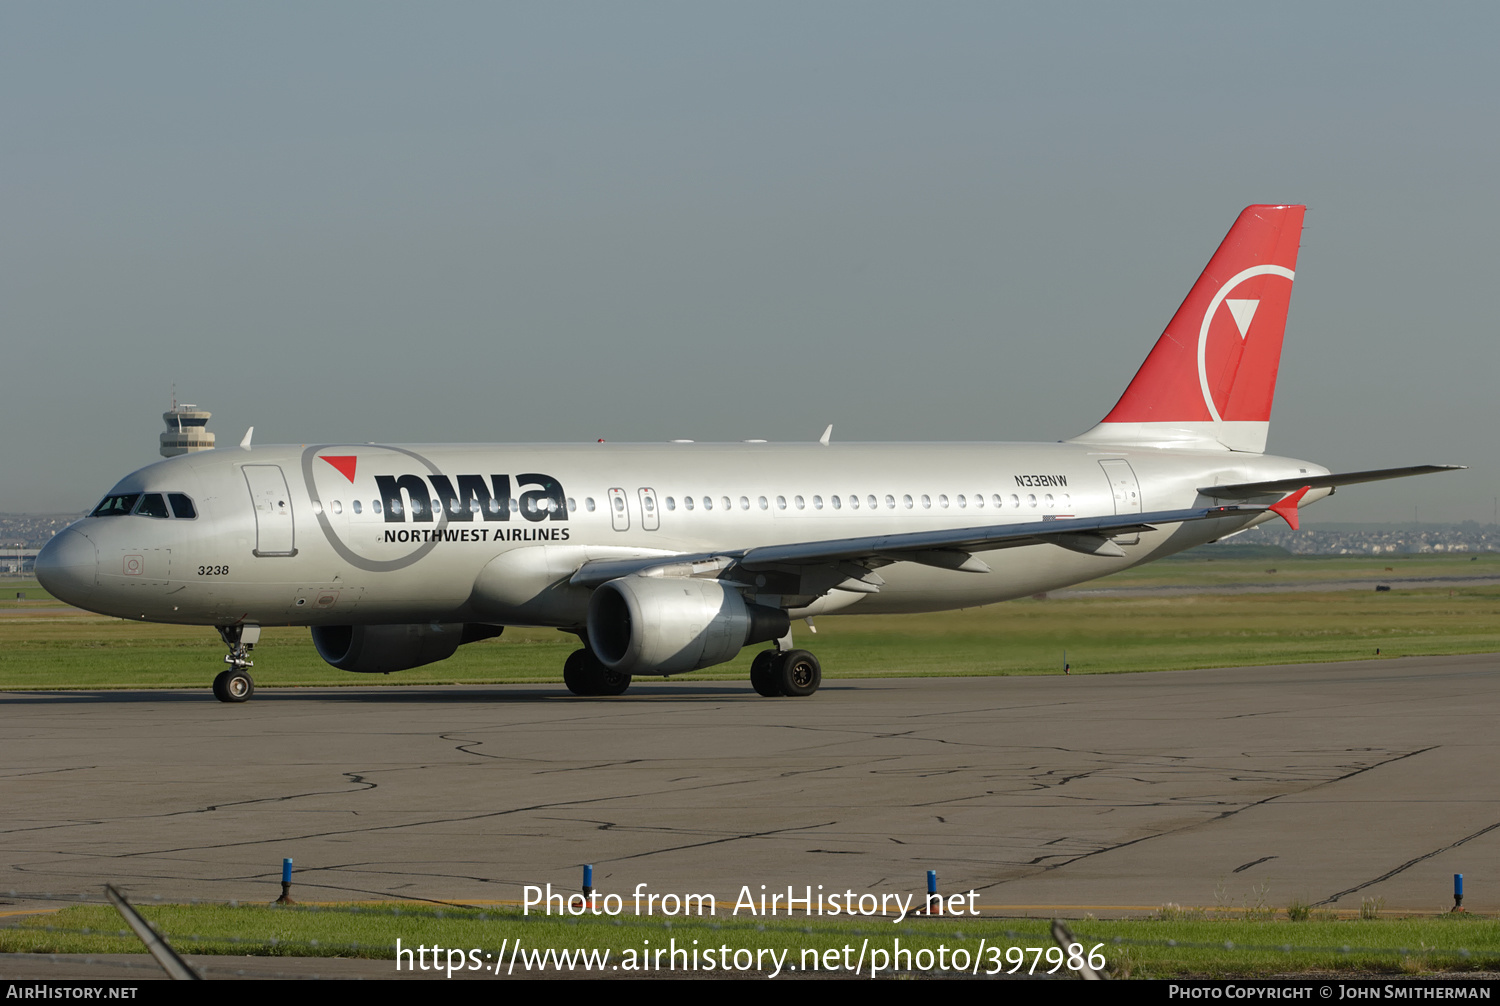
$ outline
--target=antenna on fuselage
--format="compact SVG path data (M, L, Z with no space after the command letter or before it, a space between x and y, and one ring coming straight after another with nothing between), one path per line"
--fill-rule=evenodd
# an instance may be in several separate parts
M250 425L238 446L243 449L250 449L252 444L252 439L254 427Z
M831 432L833 427L831 423L825 428L825 430L819 439L819 443L824 446L829 446L831 437Z

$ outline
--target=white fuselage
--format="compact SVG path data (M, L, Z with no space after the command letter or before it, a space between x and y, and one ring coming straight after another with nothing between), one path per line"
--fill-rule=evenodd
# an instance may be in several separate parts
M76 522L53 543L52 578L67 601L124 618L196 624L321 625L444 622L578 626L586 615L587 591L569 588L566 579L588 559L741 550L761 545L1205 506L1197 488L1323 474L1327 469L1298 460L1223 451L1111 447L1093 444L673 444L254 447L207 451L158 462L121 479L110 494L177 493L191 498L196 517L100 516ZM1124 557L1082 554L1049 543L982 553L990 572L956 571L907 561L884 565L876 593L840 589L794 603L772 598L796 616L843 609L855 613L918 612L983 605L1078 583L1225 536L1267 517L1244 513L1118 538Z

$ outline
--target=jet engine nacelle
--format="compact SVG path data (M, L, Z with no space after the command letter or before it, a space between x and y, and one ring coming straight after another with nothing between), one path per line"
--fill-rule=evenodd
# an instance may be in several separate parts
M504 627L479 624L447 623L341 626L317 626L312 628L312 638L318 653L329 664L345 671L379 673L403 670L447 659L461 644L498 636Z
M743 646L778 638L788 633L791 621L785 611L747 602L736 588L712 580L634 575L611 580L596 589L590 601L587 628L590 649L608 669L627 674L674 674L714 665L733 659Z

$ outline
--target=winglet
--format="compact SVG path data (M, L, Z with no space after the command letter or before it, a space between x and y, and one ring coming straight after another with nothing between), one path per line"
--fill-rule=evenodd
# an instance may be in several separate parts
M824 446L829 446L830 442L832 428L832 424L829 424L819 439L819 443Z
M239 445L242 449L249 449L251 445L254 427L250 425L247 430Z
M1292 530L1298 530L1298 506L1303 496L1310 491L1311 486L1304 486L1298 490L1290 494L1268 507L1269 510L1283 518Z

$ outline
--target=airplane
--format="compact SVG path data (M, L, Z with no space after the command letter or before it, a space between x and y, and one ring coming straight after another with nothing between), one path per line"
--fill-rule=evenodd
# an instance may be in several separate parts
M56 535L37 555L36 576L52 595L81 608L120 618L216 627L229 651L212 691L223 702L243 702L254 694L250 655L264 625L309 626L318 654L336 669L370 673L399 671L446 659L461 645L498 636L506 626L551 626L580 637L563 670L567 688L580 696L621 695L636 676L678 674L730 661L746 646L769 643L752 662L750 683L761 696L808 697L822 682L818 658L792 644L791 621L833 612L884 614L979 606L1077 584L1229 536L1279 516L1295 529L1300 509L1345 485L1460 468L1438 464L1346 473L1264 452L1305 207L1255 204L1242 212L1114 408L1092 429L1059 443L833 443L828 430L817 443L482 445L327 444L223 447L159 461L122 478L89 515Z

